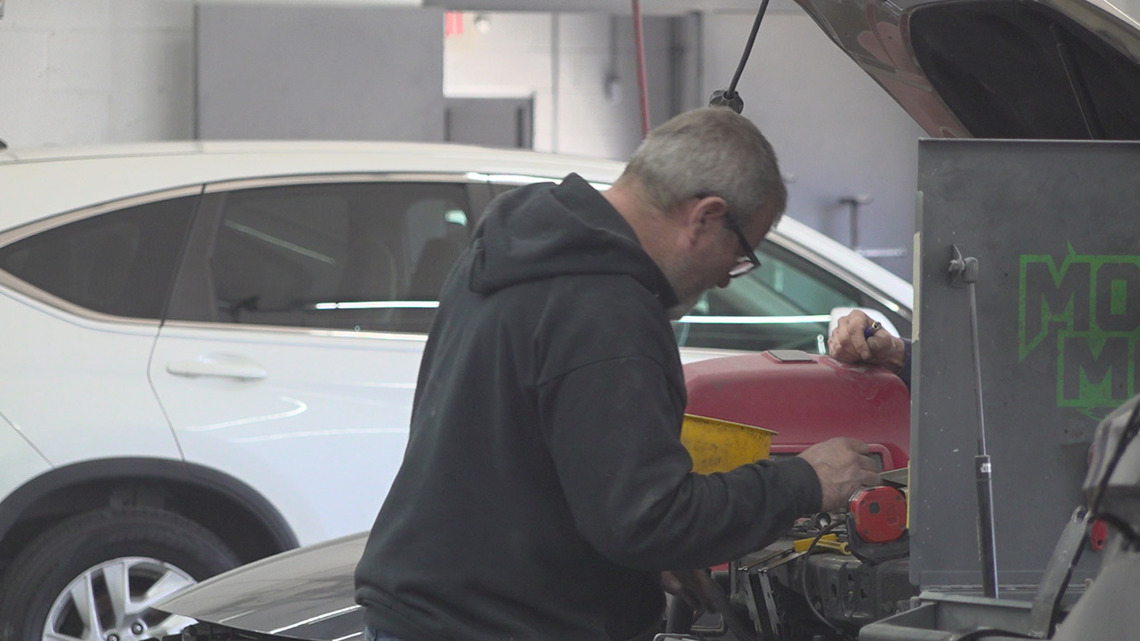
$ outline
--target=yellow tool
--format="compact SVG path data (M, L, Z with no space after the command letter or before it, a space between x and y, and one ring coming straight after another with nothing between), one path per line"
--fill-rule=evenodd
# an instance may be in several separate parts
M681 440L693 459L693 471L704 474L728 471L757 460L768 458L771 441L775 432L763 428L685 413L681 434Z
M836 551L845 554L850 554L848 542L839 542L836 534L826 534L814 545L816 549L822 548ZM814 540L814 537L795 540L792 548L797 552L804 552L808 550Z

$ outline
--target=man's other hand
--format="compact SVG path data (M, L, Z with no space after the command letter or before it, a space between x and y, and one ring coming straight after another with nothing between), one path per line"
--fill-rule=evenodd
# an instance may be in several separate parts
M854 310L837 320L836 328L828 339L828 354L837 360L848 363L864 363L884 366L896 373L902 369L906 358L906 347L902 339L892 335L860 310Z
M820 511L827 512L835 511L845 506L849 498L859 489L876 485L880 483L874 459L870 455L869 447L861 441L848 437L836 437L811 446L799 455L810 463L820 479L822 490L822 505Z
M705 570L668 571L662 573L662 581L665 592L684 599L693 611L709 612L715 611L714 598L712 592L711 579Z

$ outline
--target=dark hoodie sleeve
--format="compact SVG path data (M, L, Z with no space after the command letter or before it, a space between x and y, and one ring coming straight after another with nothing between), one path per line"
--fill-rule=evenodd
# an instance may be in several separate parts
M660 364L650 358L635 356L600 361L581 367L545 384L539 392L545 436L578 531L598 551L617 564L644 570L700 568L718 564L764 547L786 532L796 517L819 510L821 493L818 477L807 461L797 458L777 462L762 461L725 473L706 475L691 473L691 458L680 441L678 399L669 393L671 384Z
M905 352L903 365L897 375L906 385L908 392L911 392L912 362L912 341L908 339L902 338L905 348Z

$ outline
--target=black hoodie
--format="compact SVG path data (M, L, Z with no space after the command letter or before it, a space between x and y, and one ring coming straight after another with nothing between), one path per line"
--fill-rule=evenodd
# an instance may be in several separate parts
M806 461L760 462L724 474L691 474L691 460L679 437L686 397L682 368L666 310L678 302L665 276L639 244L633 229L601 195L574 173L559 185L541 184L519 188L494 202L444 288L421 366L405 461L380 512L356 572L357 596L369 625L409 641L519 639L560 641L633 637L660 620L663 603L660 570L710 567L764 547L784 533L797 516L820 508L820 482Z

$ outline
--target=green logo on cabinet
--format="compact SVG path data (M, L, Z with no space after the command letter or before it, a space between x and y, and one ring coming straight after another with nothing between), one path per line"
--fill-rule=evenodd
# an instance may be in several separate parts
M1137 393L1136 367L1140 353L1140 255L1079 255L1070 244L1067 254L1059 259L1049 255L1021 255L1019 281L1019 362L1042 350L1053 350L1056 358L1056 397L1058 407L1074 408L1093 418L1099 418L1105 408L1113 408Z

